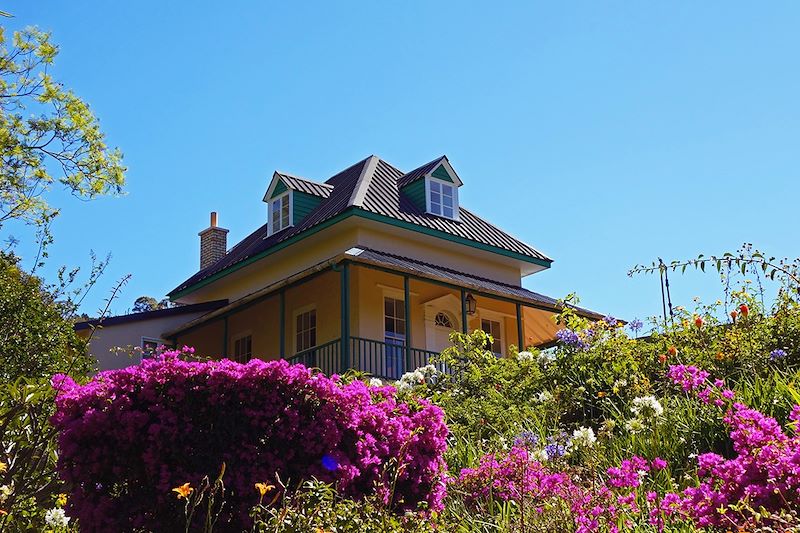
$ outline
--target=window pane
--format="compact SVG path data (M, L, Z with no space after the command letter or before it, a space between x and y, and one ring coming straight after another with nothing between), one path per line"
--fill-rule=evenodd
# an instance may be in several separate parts
M433 194L433 192L439 193L441 189L441 185L440 183L435 181L431 181L430 184L430 188Z
M388 333L393 333L395 332L394 321L391 317L387 317L385 319L385 332Z
M452 186L442 185L442 195L446 198L452 198L453 196L453 190Z
M454 212L452 208L450 207L444 207L442 213L445 217L452 218L454 217Z
M431 195L431 203L434 204L441 204L441 198L440 194L436 192L432 192Z
M385 298L385 316L393 316L394 314L394 309L393 300L390 298Z

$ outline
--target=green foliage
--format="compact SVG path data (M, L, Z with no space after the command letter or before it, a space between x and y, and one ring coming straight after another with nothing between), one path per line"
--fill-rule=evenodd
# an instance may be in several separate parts
M53 400L55 393L48 380L31 380L20 378L15 381L0 384L0 460L5 466L0 471L0 507L6 514L0 513L0 530L23 531L45 531L45 514L48 509L64 506L64 487L57 477L55 468L57 457L56 432L48 421L54 410Z
M531 352L531 358L523 362L518 361L515 354L508 358L499 358L485 348L491 336L479 330L469 334L452 333L451 337L452 347L445 349L438 360L451 369L452 375L440 374L437 379L428 383L425 393L432 401L443 408L446 414L448 426L455 437L467 437L474 440L493 439L503 435L513 434L523 429L522 422L537 419L543 425L558 415L543 408L537 398L544 386L544 375L540 367L538 351Z
M42 280L21 270L16 259L12 256L0 253L0 381L9 382L21 376L30 378L48 377L57 372L68 372L74 375L84 375L92 369L92 361L87 354L85 341L79 338L74 331L72 322L69 317L75 308L69 302L59 301L53 291L43 285Z
M58 212L43 196L56 182L81 199L122 192L125 168L121 163L122 156L119 150L107 148L97 120L86 103L54 79L49 73L59 49L50 41L50 34L31 28L15 32L11 40L0 25L0 227L8 220L14 219L45 228ZM51 168L58 169L58 175L51 174Z
M285 495L278 506L260 505L253 510L254 531L266 533L281 531L374 533L430 532L434 530L428 519L421 514L409 512L403 515L398 515L390 511L375 497L369 497L358 501L342 497L332 485L313 480L304 483L299 490Z

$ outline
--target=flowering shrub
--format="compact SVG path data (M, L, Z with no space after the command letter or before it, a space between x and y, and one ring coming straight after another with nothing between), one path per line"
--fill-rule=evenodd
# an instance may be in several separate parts
M226 530L239 531L249 523L248 511L260 501L253 483L279 479L295 484L312 477L335 484L341 493L356 498L373 493L389 509L413 509L420 505L434 510L441 507L446 430L441 409L423 400L407 403L397 401L393 386L371 387L359 380L344 384L335 376L315 375L301 365L290 366L286 361L263 362L255 359L245 365L227 361L190 362L179 359L180 352L169 352L135 367L100 373L86 385L78 385L66 376L54 376L54 383L62 386L53 423L60 432L59 474L72 488L66 514L79 520L82 531L129 531L135 529L182 530L182 504L171 489L184 486L187 496L190 488L225 465L226 502L218 524Z
M594 483L577 469L556 470L533 458L525 448L514 446L507 454L485 454L477 468L463 469L453 484L454 489L464 493L467 500L476 508L494 499L515 502L521 508L527 508L531 511L520 519L524 528L544 531L565 530L587 533L604 530L619 532L619 522L632 527L635 520L651 525L663 527L664 521L660 502L653 491L641 491L643 480L652 472L663 470L667 463L659 458L649 461L637 456L624 460L620 466L609 468L607 483Z
M727 405L724 420L730 429L730 436L736 456L728 460L716 453L708 452L697 457L699 485L684 489L680 499L675 498L671 510L692 517L699 526L724 526L745 529L759 523L770 522L761 516L763 510L771 513L800 511L800 435L787 436L776 420L735 400L735 392L724 387L723 380L707 381L709 374L692 366L677 365L669 369L670 378L685 390L693 390L701 401L722 407ZM789 418L795 425L800 417L800 405L795 405Z

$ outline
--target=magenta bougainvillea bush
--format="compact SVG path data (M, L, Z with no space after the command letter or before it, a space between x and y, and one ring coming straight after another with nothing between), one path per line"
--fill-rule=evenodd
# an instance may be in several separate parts
M360 381L343 384L337 376L325 377L299 365L290 365L285 361L237 363L229 361L188 362L180 358L180 352L166 352L160 357L129 368L101 373L84 386L64 376L54 376L54 384L59 390L53 422L59 431L59 473L72 488L67 512L80 521L82 531L128 531L141 528L162 531L183 530L183 504L171 489L187 482L196 487L204 476L214 477L225 463L225 504L217 529L239 531L248 526L248 511L260 501L254 482L276 483L276 474L288 485L313 477L336 484L340 491L355 498L374 492L397 511L422 506L435 510L441 508L447 429L440 409L420 399L413 406L396 400L393 386L371 387Z

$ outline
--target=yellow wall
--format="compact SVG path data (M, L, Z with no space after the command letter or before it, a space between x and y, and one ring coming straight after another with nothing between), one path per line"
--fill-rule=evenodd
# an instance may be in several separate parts
M237 337L252 335L252 343L253 357L270 360L279 358L279 298L277 294L228 317L228 354L233 357L234 351L234 344Z
M227 299L231 302L295 275L337 256L357 244L358 234L356 226L351 218L308 237L296 244L279 251L223 277L179 299L182 302L191 303L221 299Z
M328 271L302 284L285 290L286 357L295 354L295 313L312 305L317 310L317 346L341 338L340 310L340 272ZM380 341L384 341L384 296L391 296L403 300L403 277L358 265L350 265L351 291L351 336ZM253 335L253 356L269 360L277 358L279 351L279 298L277 294L228 317L229 354L233 354L233 342L236 337L243 334ZM413 348L430 349L427 324L438 309L448 311L456 321L453 329L461 331L460 291L436 284L412 279L410 283L411 331L411 344ZM477 314L468 317L468 331L480 329L482 317L503 323L501 343L503 354L507 354L509 344L520 345L517 335L515 304L477 295ZM178 338L179 345L193 345L202 355L220 355L223 340L223 320L218 319ZM523 307L523 323L526 347L553 340L557 328L552 319L552 313ZM426 316L426 303L431 305L431 310Z
M194 347L197 355L217 357L222 355L224 339L224 325L222 319L217 319L205 323L200 327L177 337L177 347L187 346Z
M513 285L521 285L521 262L502 256L374 221L351 217L268 256L223 277L179 299L182 303L194 303L227 298L231 302L334 258L355 246L361 246L413 258L417 260L451 268Z
M287 354L296 354L296 313L312 307L316 309L317 323L317 346L341 337L341 324L339 319L341 306L340 301L340 276L338 272L329 271L316 277L308 282L286 290L286 346Z
M358 295L357 319L352 325L352 335L382 341L384 337L383 310L384 296L391 296L403 300L403 276L388 273L356 265L352 267L355 290ZM461 312L460 307L460 290L455 290L436 284L411 279L410 283L411 333L411 345L415 348L426 349L427 334L426 325L425 303L449 295L453 297L449 302L433 309L445 310L452 314L458 323L454 324L456 330L460 331ZM503 322L504 327L503 353L506 353L508 345L519 343L516 324L516 309L514 304L477 296L477 314L468 317L468 331L480 329L481 317Z

